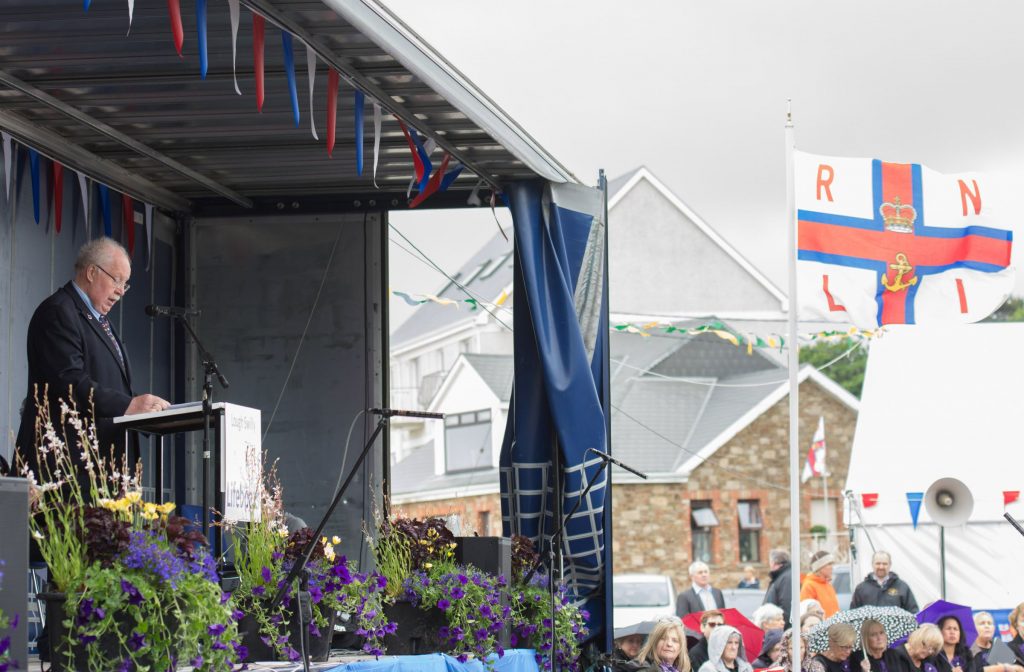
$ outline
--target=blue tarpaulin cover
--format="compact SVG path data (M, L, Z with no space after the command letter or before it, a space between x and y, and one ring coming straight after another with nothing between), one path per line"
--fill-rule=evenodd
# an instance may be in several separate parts
M462 663L455 658L445 654L438 653L425 655L385 656L375 660L366 660L349 663L332 668L327 672L483 672L484 666L480 660L472 660ZM539 672L533 649L507 649L503 657L491 656L494 672Z

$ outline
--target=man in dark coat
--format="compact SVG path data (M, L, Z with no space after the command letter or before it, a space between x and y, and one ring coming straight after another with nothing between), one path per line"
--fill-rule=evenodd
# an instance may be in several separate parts
M708 644L708 640L715 628L725 624L723 613L715 609L702 612L700 623L702 638L688 650L688 654L691 664L691 670L696 671L709 659Z
M720 590L711 586L709 567L704 562L696 561L689 566L689 574L692 584L690 589L685 590L677 595L676 613L681 618L688 614L701 612L711 609L720 609L725 608L724 596Z
M769 553L770 573L770 584L766 591L763 604L775 604L783 610L786 623L791 623L790 618L792 602L791 592L792 586L790 554L784 549L774 549Z
M152 394L133 395L131 381L131 368L127 353L107 315L128 290L131 267L129 255L121 245L112 239L104 237L91 241L81 248L76 260L74 278L41 303L31 318L27 334L28 386L16 447L22 458L33 469L39 468L36 460L37 398L49 403L50 417L60 434L60 399L73 400L83 417L88 416L94 407L98 447L105 456L113 444L118 458L124 451L124 432L115 430L112 419L121 415L158 411L168 408L168 402ZM73 447L77 439L73 429L65 428L66 438ZM72 449L72 455L78 462L80 451Z
M891 557L889 553L884 551L876 551L873 556L872 561L874 572L868 575L856 588L851 600L850 608L865 606L894 606L899 607L914 614L919 610L918 605L910 587L894 573L890 571L891 565Z

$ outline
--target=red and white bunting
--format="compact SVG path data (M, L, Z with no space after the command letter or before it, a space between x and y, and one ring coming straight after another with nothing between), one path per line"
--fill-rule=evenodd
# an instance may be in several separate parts
M135 0L128 0L129 25L127 34L130 34L131 27L133 19L134 8Z
M261 113L264 101L264 49L265 27L265 19L257 13L253 12L253 45L254 73L257 103L257 108Z
M327 148L328 156L331 157L332 155L336 137L336 117L338 93L340 82L340 77L338 72L333 68L329 68L327 99Z
M183 40L184 34L179 0L167 0L170 24L174 43L179 58L183 57L182 52Z

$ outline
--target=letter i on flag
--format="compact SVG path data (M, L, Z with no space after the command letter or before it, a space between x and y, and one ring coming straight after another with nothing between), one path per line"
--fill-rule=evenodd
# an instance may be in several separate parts
M824 418L820 416L818 425L813 438L812 444L808 452L807 458L802 475L801 481L805 483L813 477L820 477L828 474L826 467L826 447L824 427Z
M798 224L797 265L801 320L848 322L869 330L887 324L949 324L978 322L1000 307L1015 286L1011 262L1013 221L1008 217L1010 196L991 177L976 173L942 174L921 165L884 162L877 159L833 157L794 152L794 185Z

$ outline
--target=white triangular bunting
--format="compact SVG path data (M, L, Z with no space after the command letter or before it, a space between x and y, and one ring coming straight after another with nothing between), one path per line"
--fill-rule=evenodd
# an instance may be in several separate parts
M83 216L86 224L85 229L88 238L91 234L91 230L89 227L89 218L90 214L89 207L89 194L87 180L86 176L79 171L75 171L78 178L79 187L83 205Z
M312 135L315 139L319 140L315 126L315 118L313 104L314 91L317 56L315 50L306 43L306 50L309 90L309 102L311 129Z
M10 199L11 168L12 164L12 152L11 137L9 133L5 132L0 132L2 139L4 160L4 164L6 191L7 198Z
M131 27L133 19L134 8L135 0L128 0L129 20L128 34L130 34Z
M376 182L376 174L378 165L379 151L381 138L382 118L382 109L379 103L373 99L374 123L373 167L373 183L375 188L379 188Z
M239 15L240 13L239 0L228 0L232 35L232 57L234 84L236 94L241 95L237 79L236 63L237 37L239 25Z

